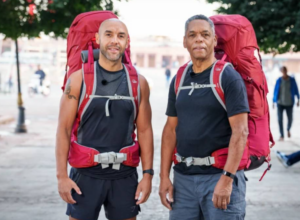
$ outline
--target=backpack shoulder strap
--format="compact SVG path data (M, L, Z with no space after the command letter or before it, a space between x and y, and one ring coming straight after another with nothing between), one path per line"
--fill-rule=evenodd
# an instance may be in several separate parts
M179 93L179 89L182 85L187 71L190 66L192 65L192 61L189 61L189 62L180 67L177 72L174 85L174 89L176 96L177 99Z
M138 74L135 68L131 65L127 64L123 64L125 67L126 72L128 81L128 85L130 96L134 97L134 103L135 111L134 115L135 120L136 120L138 113L139 106L140 100L140 87L139 83Z
M224 61L222 60L217 60L213 65L210 75L210 84L216 85L214 86L216 87L212 87L213 92L215 96L220 103L226 111L225 97L224 92L224 91L222 87L222 75L224 71L224 70L228 65L232 66L232 64Z
M90 99L90 95L94 94L96 90L96 85L95 81L96 77L95 78L96 69L95 71L96 63L98 61L95 61L92 66L90 63L84 63L82 66L83 86L82 92L79 104L76 118L73 127L73 134L76 138L77 141L77 133L80 123L80 122L88 104Z

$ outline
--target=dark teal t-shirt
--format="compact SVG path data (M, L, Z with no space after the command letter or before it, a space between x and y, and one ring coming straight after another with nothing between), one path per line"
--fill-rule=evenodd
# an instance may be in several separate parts
M119 152L121 148L131 145L133 143L132 134L134 130L134 107L132 101L128 100L122 100L110 101L108 106L110 115L108 118L106 115L105 109L107 98L95 98L92 99L81 120L80 127L78 131L78 143L96 149L101 153L110 152ZM130 96L125 70L123 69L119 71L113 72L108 71L101 67L97 61L96 72L96 77L95 82L97 86L95 93L96 95L107 96L119 95L124 96ZM112 180L117 179L124 178L136 173L136 168L121 164L120 170L112 169L112 164L107 168L102 168L101 164L91 167L77 169L79 173L90 176L95 178ZM103 84L103 80L107 80L107 83Z

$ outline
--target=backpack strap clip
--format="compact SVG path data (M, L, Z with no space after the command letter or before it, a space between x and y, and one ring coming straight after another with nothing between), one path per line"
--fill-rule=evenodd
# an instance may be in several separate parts
M88 67L90 67L86 69L89 70L85 72L87 73L93 73L94 60L93 51L93 46L92 41L89 41L88 44ZM86 65L85 63L84 65Z
M180 164L180 162L186 163L187 168L188 167L192 165L201 166L210 166L214 164L215 164L215 158L210 156L202 158L198 157L187 157L187 158L180 156L177 152L175 155L177 160Z

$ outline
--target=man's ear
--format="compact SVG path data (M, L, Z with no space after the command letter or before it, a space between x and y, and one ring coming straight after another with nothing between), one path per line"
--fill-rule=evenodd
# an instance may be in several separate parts
M183 44L184 48L187 48L186 41L186 36L184 36L183 39Z
M218 46L217 45L218 38L217 35L215 35L214 40L214 47Z
M128 35L126 42L125 48L127 49L129 46L129 44L130 40Z
M96 33L95 36L97 45L98 44L100 44L100 40L99 37L100 39L99 33Z

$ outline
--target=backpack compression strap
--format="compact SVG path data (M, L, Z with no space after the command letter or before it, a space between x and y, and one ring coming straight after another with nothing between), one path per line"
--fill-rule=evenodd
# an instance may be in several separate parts
M138 74L135 68L130 64L124 64L125 68L126 68L128 85L129 92L131 97L133 97L134 111L134 130L135 130L137 115L138 117L138 113L140 101L140 88L139 83ZM132 135L133 140L137 139L136 138L136 135L134 131Z
M129 77L128 84L130 95L131 96L134 98L135 114L135 122L138 114L140 94L139 95L140 91L139 84L138 74L135 68L129 64L124 64L126 69L128 72Z

